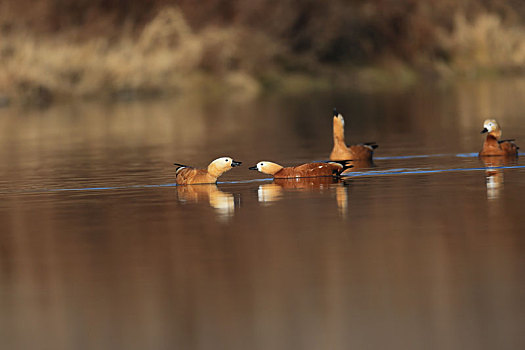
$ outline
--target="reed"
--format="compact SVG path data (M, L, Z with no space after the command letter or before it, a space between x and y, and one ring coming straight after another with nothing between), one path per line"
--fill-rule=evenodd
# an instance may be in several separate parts
M105 1L41 0L33 3L25 0L4 0L0 5L0 105L6 100L44 104L56 100L74 98L130 98L202 92L213 95L228 94L250 99L266 89L298 91L331 87L336 84L367 89L412 84L423 77L477 76L481 73L520 72L525 62L525 27L522 20L525 11L515 1L426 1L404 0L386 2L378 0L360 1L297 2L284 0L280 2L203 0L197 9L191 1L152 0L148 1Z

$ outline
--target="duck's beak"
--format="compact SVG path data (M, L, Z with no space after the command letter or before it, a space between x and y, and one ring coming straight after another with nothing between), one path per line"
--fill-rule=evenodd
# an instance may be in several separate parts
M231 166L234 167L238 166L242 164L242 162L240 162L232 160L232 162Z
M258 166L253 166L248 168L250 169L248 170L258 170L257 167Z
M480 132L482 134L488 132L488 130L489 129L485 128Z

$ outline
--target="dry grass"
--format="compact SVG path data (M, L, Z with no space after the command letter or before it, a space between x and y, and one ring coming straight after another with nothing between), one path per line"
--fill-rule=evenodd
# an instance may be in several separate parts
M268 66L277 51L276 45L263 35L240 29L209 27L196 34L189 26L178 8L171 7L164 10L148 24L138 36L127 35L111 43L106 38L95 38L83 41L71 41L59 36L38 38L27 32L16 32L1 36L0 51L3 63L0 68L0 94L31 102L45 102L50 98L118 96L123 97L179 92L193 89L203 83L203 76L213 76L221 89L249 94L257 94L258 84L250 73L255 71L258 65ZM257 54L253 53L256 46Z
M482 70L505 70L518 68L525 63L525 27L518 25L505 25L500 17L494 14L486 13L481 13L470 22L462 12L455 15L454 26L452 33L441 32L440 39L444 49L450 55L452 66L463 72L470 73Z
M525 28L522 19L525 14L525 6L511 0L467 0L460 2L452 0L435 1L413 0L386 1L334 0L323 2L301 2L286 0L279 2L229 0L203 0L198 8L189 0L152 0L147 2L132 0L124 3L117 0L40 0L33 3L26 0L4 0L0 6L0 106L8 98L14 101L41 103L74 97L89 98L125 98L202 91L208 94L226 94L244 97L256 96L263 88L295 91L331 87L335 84L370 89L413 84L420 77L455 77L457 73L475 75L481 71L501 72L522 70L525 60Z

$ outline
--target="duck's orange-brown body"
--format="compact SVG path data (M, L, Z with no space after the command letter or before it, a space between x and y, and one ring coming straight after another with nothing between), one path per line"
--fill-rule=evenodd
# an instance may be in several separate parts
M506 140L500 141L492 135L487 135L483 145L482 149L479 154L481 156L517 156L519 147L511 140Z
M343 166L339 164L335 163L309 163L296 166L283 168L272 176L277 179L282 178L311 177L322 177L331 176L329 177L337 176L342 172Z
M292 167L283 167L275 163L266 161L261 161L256 166L248 168L252 170L258 170L263 173L271 175L276 179L295 178L318 177L338 177L345 170L353 166L351 165L344 165L336 162L316 163L308 163Z
M179 185L204 184L216 183L219 176L221 176L224 172L228 171L233 167L240 165L242 163L235 161L229 157L221 157L211 162L206 169L198 169L177 163L173 164L179 167L176 171L176 183Z
M344 117L334 109L333 122L333 133L334 145L331 153L329 159L332 160L372 160L374 149L378 147L374 142L353 145L347 146L345 142L344 129Z
M356 160L371 160L373 157L373 152L377 145L360 144L348 146L345 145L344 141L338 141L336 144L334 139L334 146L329 158L331 160L345 160L349 159Z
M484 128L482 131L482 133L488 132L487 136L483 144L482 149L479 153L479 156L517 156L519 147L514 143L514 140L500 140L501 134L501 129L499 125L496 121L492 119L493 120L486 120L484 123Z
M217 182L217 177L213 176L209 174L207 169L183 168L179 168L176 174L176 184L209 184Z

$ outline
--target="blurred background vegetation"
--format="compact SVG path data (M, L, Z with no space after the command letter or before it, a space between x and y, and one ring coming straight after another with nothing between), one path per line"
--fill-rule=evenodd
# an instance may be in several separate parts
M300 91L304 89L329 88L389 89L429 80L448 80L506 74L523 74L525 61L525 2L518 0L332 0L328 1L298 0L177 0L0 0L0 105L15 101L26 103L41 103L70 98L132 98L200 91L209 94L233 93L240 96L254 96L265 91Z

